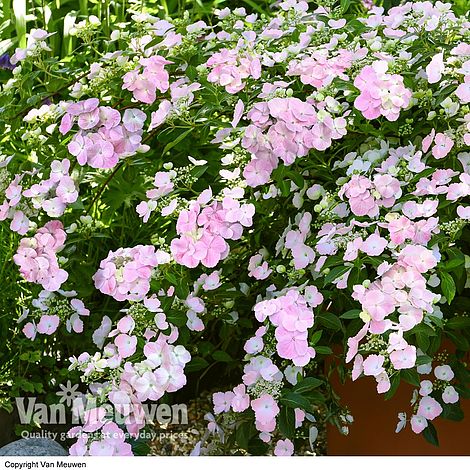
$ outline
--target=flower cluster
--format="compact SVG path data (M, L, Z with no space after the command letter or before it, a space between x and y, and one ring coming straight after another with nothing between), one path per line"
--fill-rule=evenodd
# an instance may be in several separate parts
M67 158L61 161L55 160L51 163L50 170L50 175L48 179L43 179L38 183L33 184L27 189L23 189L23 185L22 181L27 174L16 175L5 190L5 194L6 198L0 206L0 220L11 219L10 228L21 235L25 235L30 228L31 222L29 217L38 213L41 209L50 217L56 218L62 216L68 204L74 203L78 197L78 192L76 184L74 180L70 175L70 162Z
M119 301L128 300L142 300L150 290L150 280L152 276L154 268L160 264L168 263L169 259L168 254L151 246L138 245L132 248L121 248L114 252L110 251L107 257L100 262L100 267L93 277L95 287L103 293L111 296Z
M86 422L84 426L77 426L70 429L67 434L69 438L78 440L70 447L70 455L75 456L129 456L133 455L131 445L125 441L126 437L124 431L120 429L118 425L111 421L104 419L106 411L104 408L96 408L88 411L86 417Z
M413 431L418 434L428 427L429 422L441 415L444 411L443 406L456 404L459 400L459 393L451 383L455 376L454 372L450 366L446 364L436 366L433 371L431 363L418 367L420 374L425 375L434 372L434 381L427 379L421 380L419 390L415 390L413 394L412 404L415 412L409 420ZM396 429L397 433L404 429L407 423L407 416L404 411L399 414L399 422Z
M312 104L304 102L297 98L274 98L268 101L256 103L246 116L252 123L245 129L241 145L252 154L252 158L245 168L243 174L248 185L255 187L269 182L272 171L278 166L280 158L287 165L292 164L297 158L306 156L310 149L324 150L331 146L333 139L339 139L346 133L345 126L346 121L342 117L334 118L325 110L318 114Z
M60 132L65 135L71 130L76 119L79 129L68 145L69 153L76 157L78 162L82 166L86 164L93 168L114 168L120 159L133 155L141 148L142 132L147 115L139 109L126 109L122 116L117 110L107 106L99 106L98 98L91 98L86 100L69 104L59 127Z
M182 211L179 215L176 226L177 233L181 237L171 240L171 252L177 263L192 268L196 267L199 263L210 268L214 267L229 254L229 246L226 240L237 240L241 238L244 227L250 227L255 210L254 204L241 204L238 200L226 195L221 202L216 200L211 203L212 195L211 190L206 190L190 206L187 210Z
M388 61L378 61L369 66L364 67L354 81L354 85L361 91L360 95L355 99L354 106L363 113L364 117L368 119L375 119L382 115L390 121L396 121L400 114L401 109L408 107L412 95L411 91L404 86L402 76L395 74L388 74Z
M123 88L132 92L135 99L143 103L152 104L156 99L156 91L158 90L162 93L166 92L169 87L169 73L165 70L165 66L172 63L158 54L148 58L142 58L139 62L139 66L133 70L124 75L123 80Z
M57 253L63 248L66 238L66 234L60 221L52 221L47 223L42 227L38 229L33 238L23 238L20 242L17 252L13 257L14 262L19 266L20 272L27 281L39 284L46 290L52 292L57 291L68 278L68 272L60 268L57 256Z
M286 294L271 300L265 300L256 304L254 308L255 314L258 321L262 322L268 317L271 324L276 327L274 332L277 343L276 347L278 355L283 358L291 360L297 366L305 366L315 355L314 349L308 345L308 329L313 326L314 320L312 308L316 307L322 303L323 297L314 285L305 288L304 297L295 290L290 290ZM255 352L250 350L246 352Z
M205 64L210 70L206 80L212 83L216 83L221 86L225 87L226 91L231 94L235 94L244 89L245 85L244 80L250 77L255 80L261 78L261 64L259 58L246 53L241 53L236 50L223 49L213 54Z
M149 417L142 404L150 400L157 401L166 393L176 392L187 383L184 371L185 365L190 361L191 356L184 346L174 344L178 337L178 330L171 325L169 336L158 330L163 328L168 330L169 326L161 309L159 300L155 298L144 302L145 307L140 304L135 304L128 314L119 320L115 329L111 331L111 322L107 316L99 329L95 331L94 338L100 341L103 351L92 356L88 353L84 353L77 357L70 358L70 369L78 369L83 373L83 377L93 381L102 380L110 374L112 378L111 382L103 382L95 395L88 397L87 411L85 411L85 424L81 430L86 433L98 430L109 421L106 417L106 409L111 408L125 426L129 434L136 435L146 425ZM144 355L146 359L133 363L130 358L137 352L137 337L134 330L144 326L146 343L139 351L140 356ZM98 410L93 426L87 417ZM86 452L79 440L74 448ZM153 320L145 321L145 315L155 315ZM103 345L107 339L111 341Z
M26 337L34 341L37 333L48 335L52 335L58 328L61 321L65 323L67 332L82 333L84 326L82 317L88 317L91 313L85 306L82 300L75 298L77 292L73 291L58 291L59 297L56 293L46 290L39 292L38 298L32 301L33 311L25 309L22 315L17 322L20 323L27 319L33 317L32 321L28 321L24 326L22 330Z

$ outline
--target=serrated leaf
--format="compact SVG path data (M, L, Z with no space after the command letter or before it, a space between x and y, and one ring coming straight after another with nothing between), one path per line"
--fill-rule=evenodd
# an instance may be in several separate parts
M448 304L450 304L454 298L456 293L456 287L455 282L451 275L446 272L442 271L438 274L441 280L441 287L443 295L446 297Z
M294 408L300 408L306 411L310 411L311 406L310 405L310 401L305 397L298 393L294 392L290 392L285 396L280 399L281 403L289 407Z
M350 310L341 315L340 314L340 318L347 319L352 319L359 318L359 317L361 310L357 309L352 309L354 310Z
M188 372L195 372L204 369L209 366L209 363L204 358L200 357L195 357L191 359L190 363L186 365L185 370Z
M340 277L344 274L350 269L352 269L348 266L343 266L345 265L341 266L338 266L334 268L331 269L329 273L325 276L324 281L324 286L325 286Z
M212 356L216 361L225 362L232 362L233 360L231 356L226 352L221 350L220 350L213 352Z
M323 384L323 381L319 379L312 377L307 377L295 385L292 391L301 394L303 394L320 386Z
M342 329L342 324L340 319L335 315L331 313L327 312L322 312L316 316L316 321L327 328L336 331Z
M282 434L286 437L290 439L294 438L295 430L295 414L294 409L286 406L280 408L281 409L279 417L279 428Z
M422 433L423 437L430 443L435 446L439 447L439 442L436 429L432 423L428 421L428 425L424 430Z

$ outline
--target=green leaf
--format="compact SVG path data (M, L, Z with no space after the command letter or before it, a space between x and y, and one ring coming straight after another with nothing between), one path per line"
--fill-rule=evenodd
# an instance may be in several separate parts
M447 330L446 334L453 342L457 348L458 349L464 351L468 351L470 348L470 344L466 337L461 334L455 334Z
M458 404L443 404L442 409L443 407L443 411L440 417L446 419L454 421L462 421L464 418L464 412L463 412Z
M221 350L216 350L212 355L213 359L220 362L232 362L233 360L231 356L226 352Z
M317 346L316 345L315 350L317 354L328 355L332 354L333 352L331 348L326 346Z
M331 313L327 312L322 312L316 316L316 321L327 328L336 331L342 329L342 324L340 319L335 315Z
M189 372L194 372L207 368L209 365L208 361L201 357L195 357L191 359L190 363L186 365L185 369Z
M438 274L441 280L441 288L444 296L446 297L448 304L450 304L455 296L456 292L456 286L454 280L451 275L446 272L442 271Z
M424 430L422 433L423 437L430 443L435 446L439 447L439 442L436 429L432 423L428 421L428 425Z
M424 352L425 352L429 349L430 343L429 337L424 333L416 333L416 339L418 347Z
M320 386L323 384L323 381L319 379L312 377L306 377L301 381L296 384L293 389L293 392L300 393L298 394L303 394Z
M280 190L282 195L285 197L289 196L290 192L290 182L286 180L283 180L278 182L278 186Z
M193 131L193 128L190 128L180 134L173 140L167 144L164 148L162 153L163 155L178 144L180 142L189 134Z
M400 384L400 374L396 373L397 374L392 375L391 380L390 379L391 385L389 390L384 396L385 400L388 400L392 398L395 394Z
M437 267L445 269L447 271L452 270L459 266L463 265L465 262L465 256L459 249L455 248L449 248L446 253L449 259L445 262L441 264Z
M361 310L357 309L352 309L354 310L350 310L341 315L340 314L340 318L347 319L352 319L359 318L359 317Z
M308 412L311 410L310 401L305 397L298 393L294 392L290 392L285 396L280 399L281 403L292 408L300 408Z
M470 318L468 317L456 316L447 320L446 324L446 328L453 329L462 329L469 328L470 326Z
M351 0L341 0L340 4L341 10L342 15L344 15L348 10L350 6L351 2Z
M281 409L279 417L279 428L282 434L286 437L290 439L294 438L295 430L295 413L294 409L286 406L280 408Z
M244 421L237 427L236 432L236 440L239 447L245 450L248 450L249 442L253 434L253 424L249 421Z
M418 355L416 361L416 366L427 364L429 364L433 361L432 360L429 356L425 355Z
M142 439L136 439L138 440L131 441L132 450L134 454L134 455L141 456L145 456L149 454L150 452L150 448L148 442Z
M288 171L286 174L286 176L292 180L298 187L299 189L303 189L304 185L305 185L305 181L302 175L301 176L298 172L292 171Z
M185 325L187 321L187 317L185 313L181 311L177 310L168 310L166 316L168 321L172 324L176 326L181 327Z
M312 348L320 340L323 332L323 330L317 330L312 336L309 343Z
M421 386L420 385L420 379L418 373L415 369L405 369L400 371L400 375L402 379L408 383L417 387Z
M340 277L349 270L352 269L348 266L343 266L338 266L334 268L331 269L329 273L325 276L324 281L324 286L325 286Z

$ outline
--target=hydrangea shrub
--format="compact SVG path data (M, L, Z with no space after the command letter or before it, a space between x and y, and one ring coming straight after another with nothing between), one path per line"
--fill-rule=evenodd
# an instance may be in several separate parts
M377 392L390 399L403 381L415 386L410 409L400 412L397 433L407 426L436 444L435 418L461 419L460 398L468 398L470 375L462 359L470 347L470 328L468 292L470 196L470 21L442 2L410 2L388 10L373 6L357 16L347 0L311 9L305 1L288 0L274 4L272 16L249 14L243 8L219 10L213 26L183 18L171 21L136 12L130 23L118 25L108 38L98 38L96 20L78 25L75 32L81 53L67 64L50 55L48 31L31 29L26 49L16 49L7 66L9 77L2 85L2 144L0 220L19 236L14 262L29 292L20 302L23 309L16 328L32 343L56 336L59 352L69 336L80 336L68 363L69 373L80 376L87 399L83 425L70 430L72 455L129 455L134 452L129 440L146 426L142 405L167 397L218 364L231 371L226 386L213 394L213 413L206 416L209 428L193 454L221 453L228 445L256 454L292 455L303 441L315 443L318 423L331 422L345 435L353 420L328 383L332 367L344 378L375 381ZM123 420L114 423L110 408L116 410Z

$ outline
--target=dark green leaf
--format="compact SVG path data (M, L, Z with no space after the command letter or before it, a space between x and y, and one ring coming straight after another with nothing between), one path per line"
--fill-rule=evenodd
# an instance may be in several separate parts
M190 363L186 366L185 370L189 372L195 372L204 369L209 366L209 364L204 358L200 357L196 357L192 358Z
M439 275L439 276L441 280L441 288L444 296L446 297L448 304L450 304L455 296L456 290L456 286L454 280L451 275L446 272L442 271L441 271Z
M213 352L212 356L216 361L225 362L232 362L233 360L231 356L227 353L224 351L220 350Z
M281 409L279 417L279 428L282 434L286 437L290 439L294 438L295 430L295 413L293 408L285 406L284 405Z
M341 265L331 269L329 273L325 276L324 281L324 286L328 285L329 284L333 281L340 277L350 269L352 269L348 266Z
M335 315L331 313L327 312L322 312L316 316L316 321L327 328L336 331L342 329L342 324L340 319Z
M323 381L319 379L312 377L306 377L295 385L292 391L301 394L303 394L320 386L323 384Z
M289 392L286 396L280 398L281 403L292 408L300 408L308 412L311 408L309 400L305 397L298 393L293 392Z
M458 404L443 404L443 411L440 417L446 419L454 421L459 421L463 420L464 416L463 412Z
M435 428L433 424L429 421L428 420L428 425L424 430L422 433L423 437L430 443L435 446L439 447L439 442L436 429Z
M347 319L352 319L359 318L359 313L360 315L361 310L357 309L352 309L354 310L350 310L341 315L340 314L340 318Z

